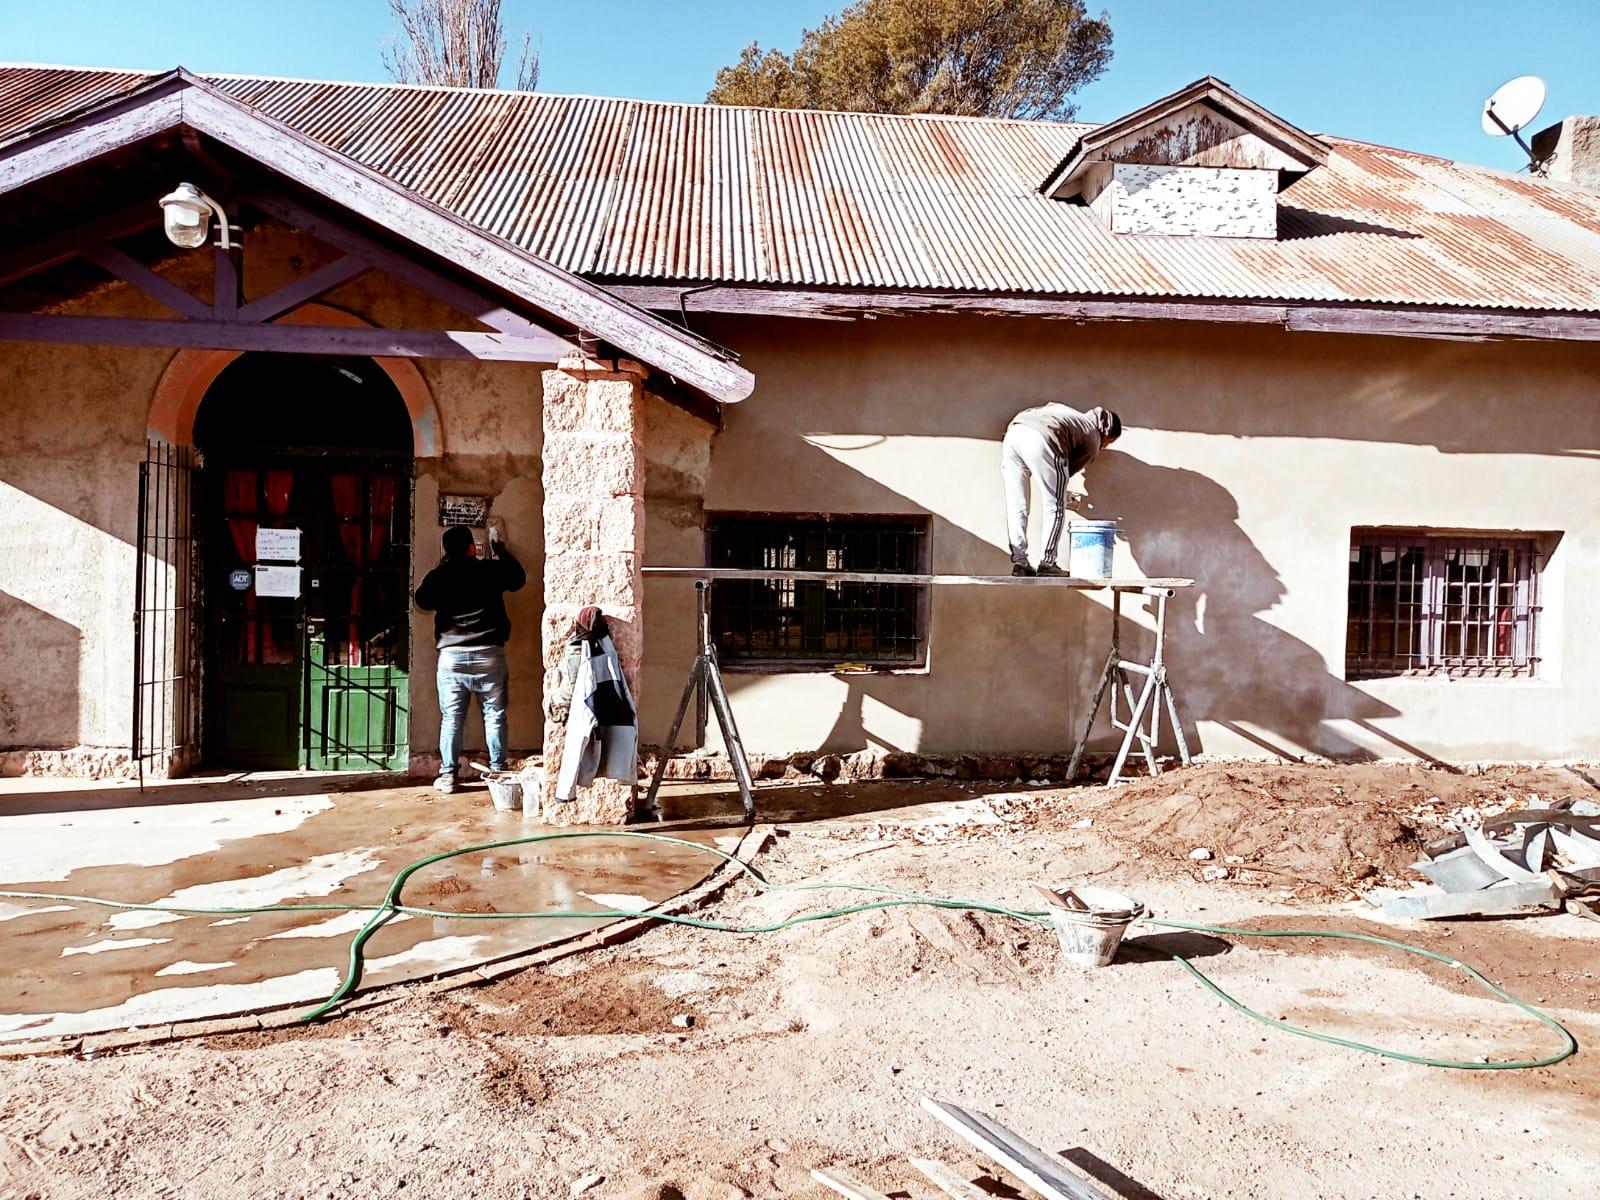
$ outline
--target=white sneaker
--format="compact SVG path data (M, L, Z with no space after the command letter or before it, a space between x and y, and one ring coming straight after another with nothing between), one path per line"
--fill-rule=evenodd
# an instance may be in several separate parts
M442 794L454 794L457 790L457 781L455 773L441 773L433 783L434 790Z

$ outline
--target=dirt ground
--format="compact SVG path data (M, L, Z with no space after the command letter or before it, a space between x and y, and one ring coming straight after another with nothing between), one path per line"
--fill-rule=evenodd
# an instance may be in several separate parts
M306 1030L205 1039L106 1055L0 1061L0 1197L570 1197L575 1183L600 1176L582 1195L604 1200L695 1200L826 1195L808 1169L842 1165L892 1197L938 1196L906 1158L940 1157L994 1196L1020 1195L918 1108L925 1095L977 1108L1133 1198L1302 1197L1594 1197L1600 1166L1600 986L1600 926L1569 915L1405 925L1379 923L1350 893L1403 873L1417 846L1469 809L1493 810L1597 792L1574 772L1504 770L1469 777L1403 767L1273 768L1214 765L1112 792L875 783L828 796L828 807L867 809L864 815L782 823L758 866L774 881L850 880L1031 907L1029 882L1090 879L1137 895L1162 915L1201 923L1379 932L1453 954L1566 1023L1584 1049L1553 1069L1446 1072L1291 1037L1226 1008L1165 953L1174 949L1266 1016L1416 1053L1473 1060L1544 1056L1560 1045L1555 1032L1475 989L1459 970L1379 948L1329 940L1257 941L1138 929L1113 967L1084 974L1063 966L1050 932L998 917L920 907L891 908L755 936L666 927L544 971L427 998L402 991L397 1002ZM739 882L701 915L749 925L861 900L860 893L767 891ZM1207 847L1230 877L1203 882L1188 851ZM812 788L768 799L769 811L804 809Z

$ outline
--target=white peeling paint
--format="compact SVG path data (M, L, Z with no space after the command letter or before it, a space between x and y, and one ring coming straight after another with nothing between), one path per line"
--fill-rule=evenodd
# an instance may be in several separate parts
M68 905L52 905L43 907L31 906L27 904L4 901L0 901L0 921L7 921L26 916L46 913L74 911L74 906Z
M579 895L594 902L603 908L628 912L641 912L653 907L656 902L642 896L625 894L580 892Z
M242 923L249 921L251 917L245 916L237 916L210 922L210 927L219 927Z
M372 871L380 865L379 857L370 848L317 855L303 863L249 878L217 881L179 889L156 903L178 907L215 908L266 906L291 900L326 896L351 877Z
M292 797L268 797L157 806L124 807L56 813L17 814L0 817L0 882L64 881L73 870L110 865L156 866L215 851L226 842L294 830L311 816L334 806L329 794Z
M109 927L116 930L129 930L169 923L184 919L180 914L133 910L117 912L104 923Z
M224 969L235 965L231 961L210 963L193 962L185 960L170 964L154 972L154 976L166 976L183 975L207 972Z
M420 943L408 950L380 958L366 960L366 972L372 973L401 968L414 968L422 966L461 967L469 963L479 945L492 939L483 935L469 936L451 936Z
M76 1013L0 1013L0 1036L21 1032L28 1038L48 1038L173 1021L187 1020L323 999L337 987L342 977L337 968L322 967L254 983L165 988L137 995L118 1005Z
M353 911L339 914L330 919L269 935L260 940L270 940L308 938L325 938L351 934L360 930L371 917L372 913L361 911ZM410 919L409 914L398 914L386 924L392 925Z
M115 939L107 939L84 946L65 947L59 956L63 958L80 954L88 954L92 955L112 951L166 943L173 939L167 938L132 938L119 940Z

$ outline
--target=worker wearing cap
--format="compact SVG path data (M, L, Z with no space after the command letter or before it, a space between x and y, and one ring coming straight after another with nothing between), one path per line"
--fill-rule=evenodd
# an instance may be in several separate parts
M1007 528L1013 576L1062 576L1068 573L1057 564L1058 549L1065 524L1068 479L1094 461L1100 451L1114 443L1122 432L1118 414L1097 406L1084 413L1060 403L1049 403L1017 413L1008 427L1002 445L1002 473L1006 500ZM1037 477L1048 501L1043 549L1037 570L1029 564L1027 534L1031 497L1030 478Z

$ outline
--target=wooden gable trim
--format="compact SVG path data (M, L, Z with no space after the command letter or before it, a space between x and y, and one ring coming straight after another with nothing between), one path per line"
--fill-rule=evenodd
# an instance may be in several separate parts
M1304 171L1325 163L1331 151L1327 144L1248 99L1220 80L1207 76L1161 99L1085 133L1041 185L1038 191L1055 199L1069 194L1070 183L1086 161L1103 156L1103 150L1145 129L1157 126L1194 104L1203 103L1299 163Z
M457 217L232 98L180 69L137 92L106 103L0 150L0 195L178 126L191 129L288 178L301 187L385 229L576 330L612 344L720 403L738 402L752 391L755 378L727 353L540 259L470 226Z

